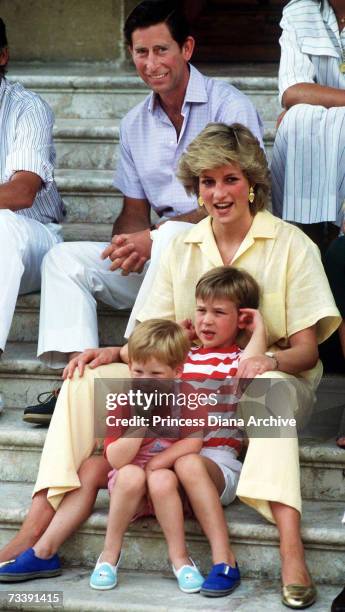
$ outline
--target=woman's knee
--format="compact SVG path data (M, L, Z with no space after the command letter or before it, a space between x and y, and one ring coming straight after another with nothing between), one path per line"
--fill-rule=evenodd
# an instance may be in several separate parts
M143 469L138 466L130 464L123 467L118 470L116 481L116 488L119 489L119 488L124 492L129 495L137 493L145 490L146 482L146 475Z
M175 474L172 470L168 469L160 469L151 472L148 476L148 487L150 494L153 498L166 495L170 493L178 488L178 482L177 478Z

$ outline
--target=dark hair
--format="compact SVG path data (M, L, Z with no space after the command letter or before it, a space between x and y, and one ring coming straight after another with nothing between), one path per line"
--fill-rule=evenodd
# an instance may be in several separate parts
M144 0L137 5L127 18L124 27L124 34L126 42L129 46L132 46L132 35L135 30L139 28L145 28L162 23L166 24L172 37L181 47L190 33L190 26L185 16L182 6L181 1L175 0Z
M8 44L6 32L6 27L4 22L0 17L0 52L5 48L9 45ZM5 74L6 70L6 66L0 66L0 80Z

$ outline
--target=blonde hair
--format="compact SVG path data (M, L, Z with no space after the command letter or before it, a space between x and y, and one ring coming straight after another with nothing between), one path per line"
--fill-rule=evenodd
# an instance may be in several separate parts
M255 198L250 208L252 214L266 208L270 190L270 182L268 166L265 154L258 140L248 128L238 123L227 125L223 123L209 123L202 131L189 145L180 159L177 176L182 183L188 195L194 194L199 195L199 178L202 172L229 164L237 164L247 179L250 185L254 187Z
M128 341L128 355L130 361L137 361L140 363L146 363L149 359L153 357L172 368L175 368L184 363L190 348L190 343L182 328L176 323L170 320L158 319L152 319L141 323L136 326Z
M219 266L208 271L200 278L196 286L195 297L204 300L202 301L212 300L216 298L227 299L232 302L239 308L258 308L259 304L259 286L253 277L247 271L228 266Z

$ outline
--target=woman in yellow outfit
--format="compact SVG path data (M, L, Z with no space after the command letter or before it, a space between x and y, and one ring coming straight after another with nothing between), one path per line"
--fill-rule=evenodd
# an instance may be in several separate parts
M266 209L269 192L268 168L264 153L248 129L240 125L209 124L189 146L180 163L179 175L187 191L197 193L209 216L191 229L173 239L164 255L149 299L138 316L139 321L155 317L179 320L191 318L194 310L194 288L200 276L212 267L229 264L246 270L257 280L262 292L260 309L266 324L269 354L261 355L241 362L239 374L243 377L271 379L271 411L283 404L300 425L310 416L322 370L318 357L317 344L323 341L338 327L340 320L316 247L299 229L271 215ZM106 484L107 462L101 457L93 457L84 463L78 476L80 465L92 452L94 446L93 429L94 422L93 387L95 378L128 377L126 365L110 363L118 360L119 350L115 348L87 351L69 364L66 373L69 378L76 367L84 372L82 377L76 376L65 381L60 394L44 447L31 510L19 536L1 553L0 560L13 556L32 544L38 533L32 535L29 528L33 523L40 524L40 533L45 530L65 494L69 492L52 522L59 525L56 536L46 553L51 555L90 513L98 487ZM296 609L310 605L315 601L316 593L305 564L300 531L301 502L297 436L269 438L251 437L238 488L238 496L276 525L279 530L284 604ZM68 510L68 523L60 518L63 509ZM95 368L99 363L110 364Z

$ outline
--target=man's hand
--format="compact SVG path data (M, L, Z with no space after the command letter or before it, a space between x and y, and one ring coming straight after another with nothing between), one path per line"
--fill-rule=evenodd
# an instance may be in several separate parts
M150 259L151 253L152 241L150 235L150 228L145 230L128 234L122 234L113 236L111 244L102 252L102 259L110 258L112 262L110 270L122 269L122 274L126 275L132 272L140 273L146 262Z
M71 360L65 368L62 375L63 379L72 378L76 368L78 368L79 376L82 378L86 365L93 369L101 365L105 365L119 361L120 347L107 347L105 348L87 349Z

